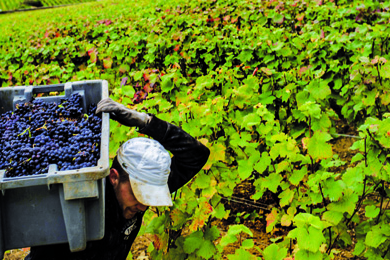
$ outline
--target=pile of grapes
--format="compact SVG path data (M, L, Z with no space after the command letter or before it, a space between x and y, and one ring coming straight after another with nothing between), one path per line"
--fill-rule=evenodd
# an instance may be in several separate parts
M100 155L101 126L102 122L101 118L95 115L96 105L92 104L88 109L87 114L83 113L80 94L76 93L67 98L62 98L59 104L53 103L46 103L41 99L35 99L31 102L18 105L14 112L10 111L0 115L0 170L6 170L5 177L12 177L42 174L48 173L49 164L56 164L60 171L80 169L82 168L96 166Z

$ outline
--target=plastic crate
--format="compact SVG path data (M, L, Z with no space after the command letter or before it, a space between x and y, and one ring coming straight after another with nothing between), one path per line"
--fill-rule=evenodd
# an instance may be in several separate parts
M5 250L27 247L63 243L68 243L72 252L85 250L87 241L102 239L104 235L105 203L105 178L109 173L109 115L103 112L100 158L97 166L77 170L63 171L57 171L57 165L53 164L49 166L48 174L11 178L5 178L5 170L0 170L0 255L3 259ZM46 102L59 102L62 97L67 97L76 92L81 93L84 110L92 103L96 104L102 99L108 97L108 82L101 80L92 80L45 86L28 86L0 88L0 114L14 109L16 104L31 101L32 97L38 93L57 92L64 93L64 95L39 97Z

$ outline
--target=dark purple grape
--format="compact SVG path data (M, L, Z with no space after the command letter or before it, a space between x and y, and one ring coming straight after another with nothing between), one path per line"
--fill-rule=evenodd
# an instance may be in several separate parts
M57 164L59 170L69 170L95 166L100 156L98 147L100 146L101 132L102 119L95 115L96 105L92 104L88 107L87 115L83 115L83 110L81 105L82 97L76 93L67 98L63 98L59 104L53 103L46 103L41 99L35 99L30 102L23 104L19 104L13 112L10 111L0 115L0 149L2 152L0 155L0 169L6 169L6 177L13 177L48 173L48 164Z

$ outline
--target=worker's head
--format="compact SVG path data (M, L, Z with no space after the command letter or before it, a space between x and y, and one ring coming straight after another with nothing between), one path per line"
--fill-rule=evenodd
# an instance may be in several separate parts
M167 184L170 171L170 167L171 159L168 153L160 143L154 140L146 138L133 138L125 143L119 148L110 171L109 179L114 188L118 201L123 210L124 217L128 219L133 217L137 211L142 211L146 210L147 206L172 206L172 202L169 189Z

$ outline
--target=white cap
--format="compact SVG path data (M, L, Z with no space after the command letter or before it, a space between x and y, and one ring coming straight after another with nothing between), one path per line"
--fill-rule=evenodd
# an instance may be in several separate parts
M129 175L130 182L134 195L139 202L147 206L173 206L168 184L168 179L170 172L171 159L169 154L159 142L151 139L139 137L131 139L123 144L118 150L117 155L118 162Z

